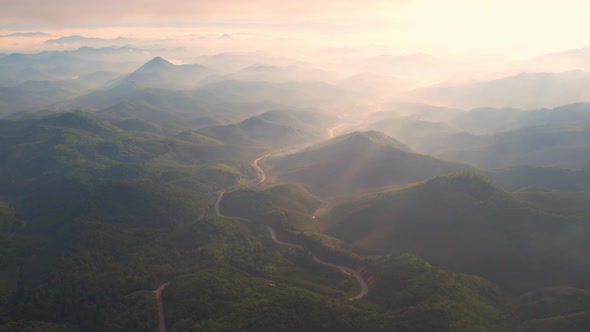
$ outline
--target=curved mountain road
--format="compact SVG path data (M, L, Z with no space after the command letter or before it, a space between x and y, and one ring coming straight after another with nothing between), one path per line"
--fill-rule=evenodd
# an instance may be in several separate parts
M255 168L258 174L259 180L258 184L262 184L267 178L265 173L259 165L258 166L259 161L269 156L270 156L270 154L266 154L254 160L253 165Z
M162 295L163 290L172 282L168 282L163 284L153 291L142 290L134 292L124 296L128 297L136 294L143 293L152 293L155 295L155 299L157 304L158 312L158 321L159 326L158 331L161 332L166 332L165 320L163 308Z
M170 283L171 282L168 282L162 285L156 290L154 292L156 298L158 310L159 328L159 332L166 332L165 318L163 308L162 296L161 295L163 291Z
M285 246L291 247L310 252L314 261L323 265L339 270L348 275L353 277L361 289L360 293L353 297L349 298L349 301L353 301L361 299L368 294L368 285L359 272L351 268L323 261L318 256L301 245L285 242L278 239L275 229L270 226L265 226L270 233L271 239L276 243ZM220 204L226 191L222 191L219 195L215 203L215 212L220 217L250 222L251 220L246 218L223 215L220 210ZM267 154L256 159L253 163L254 167L257 169L260 179L259 183L263 183L266 178L264 171L258 166L258 162L271 154Z

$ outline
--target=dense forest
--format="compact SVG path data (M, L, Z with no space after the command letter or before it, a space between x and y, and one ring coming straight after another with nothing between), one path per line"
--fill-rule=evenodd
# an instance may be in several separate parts
M578 103L544 109L478 108L468 110L415 103L375 102L375 96L349 87L362 78L318 80L327 74L300 63L292 66L260 66L265 58L234 54L199 58L206 64L175 64L157 56L130 72L121 61L106 61L106 54L128 57L134 49L88 49L44 53L0 55L0 182L0 331L157 331L161 323L169 331L590 331L590 166L590 104ZM462 89L487 91L488 85L445 87L445 97L459 101ZM76 83L56 74L62 68L81 74ZM440 95L432 88L413 92L417 95Z

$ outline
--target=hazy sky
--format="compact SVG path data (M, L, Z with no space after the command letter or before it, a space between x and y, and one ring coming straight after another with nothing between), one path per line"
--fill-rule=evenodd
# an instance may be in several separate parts
M178 29L184 33L192 29L212 29L226 33L245 32L273 34L303 40L313 37L318 45L336 46L357 45L396 45L399 50L406 52L502 52L526 55L582 47L590 44L590 38L585 34L590 3L586 0L351 0L155 0L106 0L96 1L74 0L0 0L0 28L5 32L9 30L39 30L66 33L77 31L87 34L111 35L153 33L148 27L168 26L168 32ZM119 29L105 29L114 25Z

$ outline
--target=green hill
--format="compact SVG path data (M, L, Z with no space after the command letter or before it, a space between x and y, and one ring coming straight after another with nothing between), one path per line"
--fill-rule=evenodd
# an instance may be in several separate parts
M527 165L536 166L548 166L590 170L590 160L587 156L590 150L590 131L587 127L575 126L568 126L542 125L543 126L526 127L496 135L491 143L483 148L467 150L451 151L441 154L445 158L460 162L468 162L484 168L496 168Z
M268 173L271 178L284 182L294 181L303 183L311 191L322 196L342 196L365 190L375 189L397 184L410 183L441 174L447 174L462 170L474 169L468 165L453 163L414 153L402 143L379 132L371 131L369 132L357 132L336 137L326 142L315 145L303 151L280 158L272 159L267 162L270 166Z
M553 167L520 166L491 170L481 171L481 173L503 187L510 190L517 190L532 186L541 187L554 190L569 191L590 191L590 171L586 170L575 170Z
M0 116L7 115L16 111L25 110L35 110L39 108L43 108L76 96L76 91L65 85L54 81L27 81L13 87L4 87L0 86L0 103L3 107L0 111Z
M314 212L322 203L299 186L291 184L275 186L262 191L258 191L251 189L240 188L235 190L228 191L225 195L220 207L223 213L232 216L240 216L265 222L278 223L284 229L299 231L318 231L318 223L310 217Z
M301 106L303 107L324 105L327 104L346 104L358 99L358 96L348 91L331 84L314 81L291 82L279 83L256 81L248 81L226 80L208 84L193 91L193 95L198 98L213 103L225 102L229 101L242 103L268 101L279 103L293 107Z
M176 116L168 112L163 111L150 104L143 102L123 102L113 106L96 112L97 115L106 119L139 119L154 122L177 120Z
M590 291L586 290L569 287L553 287L538 290L524 294L520 296L517 313L520 319L524 321L550 318L554 317L571 315L590 311Z
M0 162L0 177L5 184L4 188L11 188L16 190L37 177L48 176L73 176L78 179L95 180L106 174L110 174L110 170L123 164L138 164L144 167L167 170L160 174L173 178L170 174L170 169L190 177L206 177L205 173L200 172L201 168L216 164L221 161L248 163L254 158L262 153L261 149L228 145L207 137L189 132L182 133L176 138L165 138L159 135L144 131L125 131L95 118L88 114L76 112L38 119L8 120L0 121ZM148 122L135 121L126 129L134 129L154 131L158 126ZM217 170L234 179L239 179L234 171ZM249 177L252 171L249 166L243 174Z
M547 193L540 197L533 196L541 194L510 193L503 190L481 176L469 173L460 173L454 175L437 177L417 184L367 195L341 202L320 219L328 228L328 233L341 239L364 253L412 253L440 267L454 271L479 275L513 291L521 291L542 286L567 284L588 287L588 283L584 276L590 275L590 270L585 262L588 258L589 248L585 239L590 233L586 209L566 208L559 205L587 201L587 194L575 200L565 195Z
M497 286L482 278L441 270L409 254L404 254L396 257L382 257L376 260L374 270L374 276L376 280L373 291L368 295L367 300L392 309L388 314L393 318L388 328L393 331L509 331L513 322L508 313L512 308L512 300L510 296L500 290Z
M113 125L126 131L133 132L145 132L155 134L165 134L164 128L150 122L138 119L126 119L124 120L117 121L110 123Z
M229 144L262 146L270 148L274 148L298 144L319 139L324 130L323 129L329 118L325 116L316 115L309 112L271 111L249 118L237 124L201 128L197 132L215 139Z
M37 122L36 124L40 126L48 126L68 128L79 130L91 133L99 136L105 138L116 136L117 134L122 133L120 129L100 120L97 119L83 112L70 112L52 117L48 117Z
M564 126L578 126L585 123L590 123L590 103L574 103L550 109L524 110L509 108L498 109L496 108L477 108L457 115L450 121L455 125L466 131L481 134L491 134L513 130L522 127L538 126L550 124Z
M224 143L220 141L211 138L198 133L199 132L191 131L184 131L174 136L175 139L187 142L199 144L216 145L223 145Z
M303 127L307 126L312 127L320 127L333 124L336 120L334 116L318 110L316 111L301 111L279 110L271 110L260 115L259 117L273 123L285 125L293 125L299 127Z
M251 218L255 222L214 217L212 208L217 192L249 182L257 175L250 163L263 149L225 143L189 130L168 138L144 131L128 131L136 127L161 128L157 123L134 119L117 128L84 112L0 121L0 304L0 331L149 331L157 326L157 309L152 291L165 282L172 282L163 293L167 327L171 330L266 331L279 330L312 331L485 331L506 330L526 319L521 327L538 326L538 319L562 324L566 313L567 324L576 324L585 311L587 291L567 289L529 293L515 300L484 279L442 270L411 255L363 257L350 249L367 252L377 246L387 252L416 250L420 255L448 268L488 273L491 279L518 291L552 282L584 286L587 281L587 196L531 189L508 193L475 175L442 177L336 205L322 222L346 242L318 232L320 224L311 216L322 203L300 185L286 184L259 190L241 187L227 192L221 207L225 214ZM342 136L322 144L341 155L353 150L396 154L427 163L434 159L413 154L406 146L382 134L372 132ZM353 279L337 270L317 263L306 252L276 244L258 222L272 222L282 239L301 244L329 262L344 264L361 272L369 284L369 295L358 302L346 301L359 291ZM292 118L292 113L270 112L261 121L322 123L313 114Z
M590 312L587 311L568 315L564 315L541 319L536 319L528 321L522 324L517 331L522 332L558 332L562 331L575 332L582 332L590 330Z
M103 90L95 90L82 95L64 103L65 106L72 108L89 107L99 109L107 109L122 103L124 105L128 102L146 104L165 112L185 114L190 112L196 116L208 114L211 109L210 103L208 103L186 91L172 91L163 89L151 88L143 88L128 84L119 84L109 89Z

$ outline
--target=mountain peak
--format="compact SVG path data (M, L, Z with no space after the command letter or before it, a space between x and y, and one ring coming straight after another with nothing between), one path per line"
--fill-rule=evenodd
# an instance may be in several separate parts
M448 193L453 191L460 192L464 194L481 200L485 200L495 196L497 197L505 194L504 190L500 189L497 185L481 175L471 172L465 172L465 171L448 175L438 176L429 180L424 183L425 187L431 188L435 187L444 192Z
M391 137L381 132L377 131L358 131L336 137L327 142L330 143L330 142L334 143L347 142L353 146L360 147L374 146L391 147L401 150L410 151L410 150L406 145Z
M170 62L159 56L158 56L143 65L131 75L138 74L143 75L148 74L152 75L153 74L161 72L165 72L176 69L176 66Z
M170 62L159 56L157 56L142 66L141 68L159 68L171 66L176 66Z

